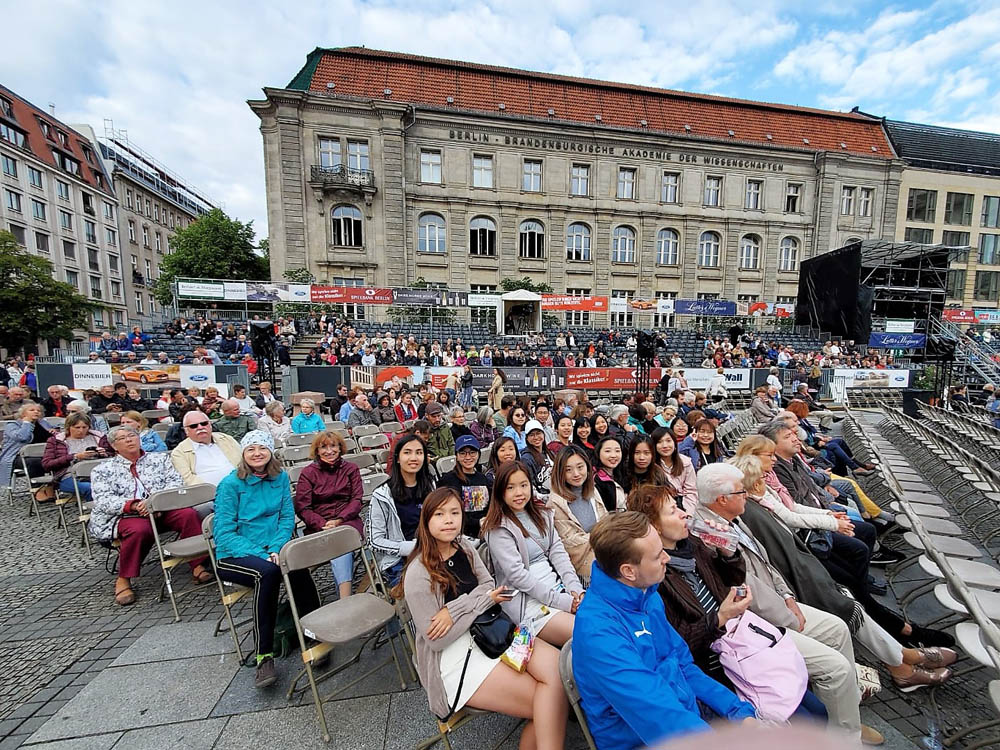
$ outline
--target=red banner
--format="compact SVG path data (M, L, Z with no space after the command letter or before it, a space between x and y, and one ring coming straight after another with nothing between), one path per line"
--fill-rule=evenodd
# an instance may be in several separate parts
M392 289L386 288L333 286L323 286L311 285L311 302L316 303L346 303L392 305L394 300Z
M977 317L975 311L970 309L944 309L942 313L942 318L947 321L955 323L966 323L973 324L977 322Z
M566 370L566 379L565 388L574 389L631 389L635 387L635 370L631 368L572 368ZM661 376L661 368L650 368L650 387L656 384Z
M566 295L546 294L542 296L541 306L543 310L591 311L606 312L608 308L608 296L576 296Z

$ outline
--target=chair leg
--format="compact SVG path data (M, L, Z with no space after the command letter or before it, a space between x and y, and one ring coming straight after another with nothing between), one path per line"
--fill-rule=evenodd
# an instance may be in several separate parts
M320 697L315 679L312 670L311 665L306 663L306 671L317 712L322 731L323 738L328 744L331 740Z
M160 601L162 601L163 595L163 590L165 589L168 595L174 614L174 622L179 622L181 619L173 590L171 574L172 569L167 569L163 569L164 577L164 581L160 593Z

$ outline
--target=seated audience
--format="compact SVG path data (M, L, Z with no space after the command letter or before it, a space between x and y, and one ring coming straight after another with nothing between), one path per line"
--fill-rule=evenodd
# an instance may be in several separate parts
M492 481L478 468L481 452L480 445L473 435L463 435L456 440L456 465L454 469L441 475L437 483L437 487L450 487L456 491L462 501L464 524L463 534L474 539L479 539L481 521L486 515L492 489Z
M500 436L494 443L491 450L486 473L490 485L492 486L500 466L507 461L512 461L517 459L518 455L515 442L512 437Z
M380 423L378 412L372 408L371 404L367 396L363 393L359 393L354 399L354 406L349 415L346 423L348 428L352 430L357 427L365 425L377 425Z
M212 419L216 419L222 416L222 404L224 399L220 398L218 388L214 386L208 386L205 390L205 394L200 403L201 409Z
M74 413L67 417L62 429L54 434L48 439L42 461L42 468L53 476L53 481L61 492L73 494L74 490L74 481L71 472L72 465L79 461L106 458L114 454L104 434L92 430L89 418L82 413ZM91 500L90 482L81 480L78 484L82 501Z
M391 398L388 393L383 393L378 396L377 402L376 415L378 424L397 421L396 416L395 409L391 402Z
M762 424L767 422L777 416L779 409L778 405L769 397L767 385L761 385L755 389L755 395L750 406L750 410L758 423Z
M255 416L261 412L252 398L248 395L245 387L241 384L237 383L232 386L231 395L232 399L236 400L239 406L240 414Z
M300 413L294 416L291 421L291 426L292 432L299 434L303 434L323 431L325 426L323 418L315 409L315 403L312 399L304 398L299 403Z
M525 449L526 443L525 426L528 420L527 412L524 407L519 404L516 404L510 409L507 426L503 429L503 435L511 438L515 441L519 453Z
M142 449L146 452L163 452L167 451L167 447L161 436L154 430L149 428L147 419L139 412L134 410L130 410L121 415L120 425L135 428L140 435Z
M652 433L652 439L656 447L656 454L660 467L664 470L667 482L674 490L678 505L683 509L690 509L695 507L697 503L697 490L695 470L690 458L680 453L675 439L669 428L659 427Z
M241 454L238 442L228 435L212 432L211 423L206 415L195 409L184 414L182 423L186 438L171 451L170 459L186 485L192 485L205 483L216 486L238 466ZM198 509L202 517L211 512L210 503L206 503Z
M69 399L67 398L68 390L65 386L57 385L52 385L47 388L48 397L40 401L44 411L44 416L49 417L67 417Z
M223 416L213 422L213 432L226 434L238 442L249 432L258 428L254 417L248 414L241 414L240 405L236 399L228 399L222 403L221 410Z
M594 450L595 432L591 420L581 416L576 418L574 425L573 436L573 443L591 452ZM597 417L592 418L596 421Z
M572 444L573 440L574 420L566 414L558 414L555 418L555 438L548 442L548 450L553 456L557 456L564 448Z
M595 487L607 511L611 513L626 509L626 494L622 486L621 481L623 451L621 442L616 438L610 435L606 435L597 441L593 451L595 472L594 477Z
M543 426L539 421L532 419L525 424L526 448L520 452L520 459L529 470L532 483L536 493L542 497L547 496L550 490L550 479L553 467L553 457L546 444L546 434Z
M89 404L92 411L97 414L102 414L109 411L116 412L120 412L124 410L115 393L115 386L112 384L104 384L99 390L99 392L90 399Z
M567 447L556 457L547 504L552 511L555 528L580 580L586 585L589 580L594 557L589 540L589 534L595 523L609 513L594 485L594 472L587 452L575 445Z
M696 472L700 471L704 466L725 460L727 454L721 442L716 436L716 426L710 419L701 418L693 426L693 432L684 439L678 446L678 451L690 459Z
M20 467L19 453L26 445L46 443L55 431L44 419L42 407L38 404L28 401L21 401L14 420L5 424L0 447L0 486L9 487L15 465ZM29 475L33 477L41 476L44 472L41 458L27 458L26 462ZM40 501L54 499L54 491L51 485L46 485L35 492L36 499Z
M285 408L282 402L273 399L264 406L264 413L257 423L257 428L265 430L270 434L277 444L293 433L290 421L285 414Z
M402 423L412 420L417 419L417 410L413 403L413 395L408 391L404 391L401 395L399 403L394 406L395 421Z
M425 417L430 426L430 435L426 447L429 455L429 459L432 463L442 457L454 455L455 449L455 439L450 428L444 421L444 408L440 403L431 401L427 406L425 413Z
M295 515L288 476L274 453L273 439L264 431L256 430L245 435L239 445L241 452L237 468L219 483L215 503L214 533L218 575L222 580L254 589L253 609L256 661L255 686L264 689L277 681L273 650L273 640L282 577L278 562L280 549L294 536ZM299 616L303 617L318 607L320 600L309 571L304 569L288 573Z
M450 428L453 437L456 442L462 436L467 435L471 435L471 429L465 423L465 413L463 407L454 407L451 411L451 421Z
M86 415L90 418L92 428L107 435L110 429L107 421L104 416L93 413L87 401L83 399L76 399L69 402L67 406L68 413L78 412Z
M626 458L620 474L624 491L628 494L634 489L645 484L651 484L662 486L667 485L666 473L660 465L656 455L656 446L651 436L638 431L633 437L629 444Z

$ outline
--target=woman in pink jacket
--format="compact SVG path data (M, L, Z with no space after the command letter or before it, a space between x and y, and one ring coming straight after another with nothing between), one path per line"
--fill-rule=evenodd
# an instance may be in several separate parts
M677 448L677 441L669 428L661 427L653 431L651 437L656 447L656 451L659 462L666 472L668 481L675 491L678 504L690 511L697 507L698 497L696 482L696 474L691 459L679 452Z

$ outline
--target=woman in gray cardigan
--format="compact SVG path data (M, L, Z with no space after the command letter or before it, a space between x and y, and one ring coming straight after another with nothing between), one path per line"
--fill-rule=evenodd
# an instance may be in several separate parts
M529 470L521 461L510 461L501 465L496 476L490 506L481 526L498 581L516 590L516 595L502 606L512 620L530 625L533 633L553 646L560 647L572 637L575 613L584 595L584 590L554 526L552 513L535 502Z
M559 676L558 650L537 640L525 671L520 673L481 652L468 631L476 617L497 603L503 603L510 598L510 591L497 587L474 549L462 538L463 512L461 500L454 488L440 488L430 493L423 503L417 533L417 543L404 571L402 586L393 595L405 596L413 618L416 646L415 662L433 714L445 719L464 705L527 719L519 747L553 750L563 747L568 706Z

